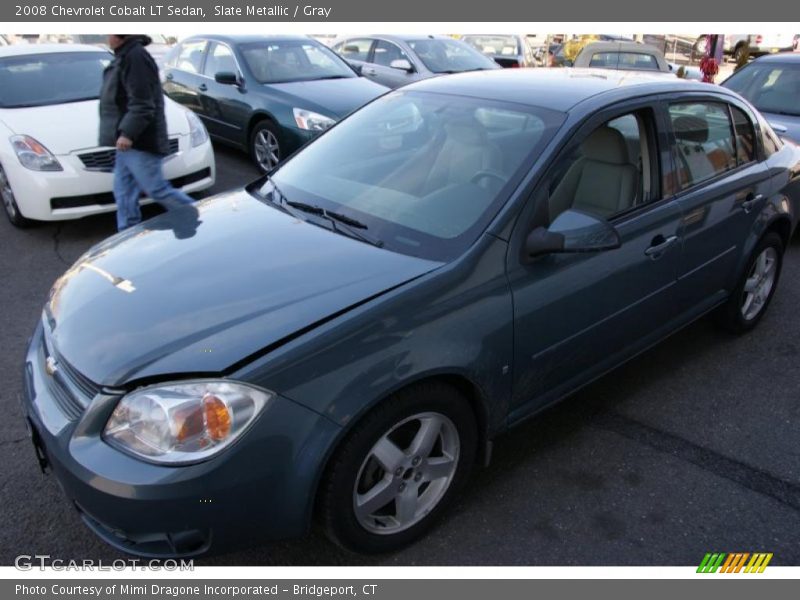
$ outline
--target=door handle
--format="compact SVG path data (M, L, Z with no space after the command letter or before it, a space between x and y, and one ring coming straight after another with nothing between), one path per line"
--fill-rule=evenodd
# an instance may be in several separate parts
M755 194L751 193L746 196L745 200L740 204L745 213L749 213L760 201L764 199L764 194Z
M664 236L659 234L651 240L651 245L643 253L655 260L661 257L664 252L678 240L678 236L674 235L664 238Z
M204 92L208 89L206 84L204 83L203 83L198 86L199 91Z
M374 75L376 74L376 70L374 68L366 67L361 70L366 74L370 75Z

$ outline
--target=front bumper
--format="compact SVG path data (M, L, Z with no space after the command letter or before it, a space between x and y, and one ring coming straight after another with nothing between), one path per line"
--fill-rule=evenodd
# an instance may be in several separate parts
M327 419L277 395L244 436L214 458L202 463L179 467L166 467L143 462L116 450L101 440L100 433L121 395L82 379L51 347L46 323L39 323L26 356L23 408L41 462L50 468L87 525L106 542L125 552L144 557L188 556L304 534L308 527L318 475L330 448L340 428Z
M4 161L4 166L21 213L26 218L43 221L67 220L116 210L113 195L113 173L87 169L79 157L85 150L57 156L63 171L37 172L26 169L14 157ZM189 135L178 136L179 144L178 152L165 158L163 168L165 178L188 193L197 192L210 188L215 183L215 163L212 144L208 141L196 147L191 147ZM143 204L153 201L145 198Z

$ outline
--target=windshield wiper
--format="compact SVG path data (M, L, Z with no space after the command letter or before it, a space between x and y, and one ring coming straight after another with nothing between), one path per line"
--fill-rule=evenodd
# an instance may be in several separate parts
M367 225L353 218L334 211L330 211L322 207L301 202L287 200L283 195L285 204L291 207L301 211L320 216L328 220L332 224L333 230L350 236L377 247L383 247L384 242L381 240L358 231L368 229ZM344 229L339 228L343 225Z
M314 78L313 80L320 80L341 79L349 78L351 77L347 75L338 74L334 75L328 75Z

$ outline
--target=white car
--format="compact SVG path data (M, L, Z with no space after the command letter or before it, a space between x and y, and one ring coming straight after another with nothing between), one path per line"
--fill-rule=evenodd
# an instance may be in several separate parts
M72 219L116 210L112 192L115 149L98 146L99 96L103 70L114 57L110 52L88 45L33 44L0 47L0 192L6 213L13 225L23 226L32 221L50 221ZM165 97L165 107L171 153L164 161L164 176L187 193L198 192L211 187L215 180L215 164L213 150L206 130L196 115Z

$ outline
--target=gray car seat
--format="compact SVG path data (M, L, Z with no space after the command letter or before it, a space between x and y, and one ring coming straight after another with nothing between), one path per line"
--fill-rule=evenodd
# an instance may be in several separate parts
M638 186L638 170L629 160L627 146L624 136L617 130L606 126L602 126L590 134L580 145L580 157L571 166L550 196L550 217L551 221L560 213L570 208L591 212L606 217L633 206Z

